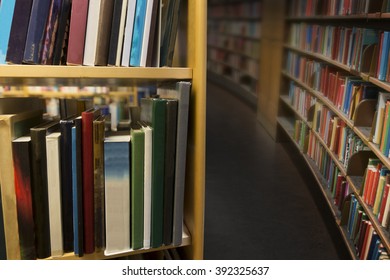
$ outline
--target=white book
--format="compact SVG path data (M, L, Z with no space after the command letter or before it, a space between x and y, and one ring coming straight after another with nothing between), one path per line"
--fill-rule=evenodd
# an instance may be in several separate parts
M130 251L130 165L131 160L130 155L130 135L108 135L104 141L105 185L105 214L106 240L105 255L108 255Z
M123 46L124 36L124 32L126 20L127 4L127 0L124 0L122 3L121 17L119 29L119 35L117 48L117 52L115 66L120 66L121 62L121 57Z
M87 21L86 34L84 50L83 64L89 66L95 66L95 59L97 50L97 46L98 32L100 14L101 0L89 0L88 15Z
M122 57L121 66L129 66L130 56L131 47L133 31L135 14L136 2L136 0L128 0L127 7L127 12L125 25L124 36L122 52Z
M152 179L151 181L152 175L152 128L148 126L144 126L143 129L145 136L144 164L144 249L150 248L151 232L151 207Z
M50 230L50 234L51 256L61 256L63 252L62 219L61 204L61 193L60 158L59 154L60 144L60 138L61 134L57 131L46 136L47 171L48 189L49 211Z

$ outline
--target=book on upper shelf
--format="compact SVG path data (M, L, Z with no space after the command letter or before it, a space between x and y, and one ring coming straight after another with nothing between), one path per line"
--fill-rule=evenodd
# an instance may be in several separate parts
M134 19L133 33L131 46L130 53L130 60L129 65L132 66L140 66L141 55L143 38L144 34L145 23L147 7L147 1L137 1L136 4Z
M129 66L132 41L133 32L135 15L136 7L136 0L126 0L128 1L127 6L126 19L124 33L123 45L122 49L121 62L121 66Z
M142 39L142 44L140 58L140 66L144 67L148 67L152 66L152 61L153 55L155 51L155 37L158 32L156 29L159 28L158 22L159 14L159 0L148 0L146 9L145 18L144 28L143 32L144 32ZM154 65L155 67L159 65ZM159 44L157 47L159 48Z
M89 0L73 0L72 2L69 31L69 35L67 53L67 65L82 65L83 63L84 46L85 40L86 30L88 11L88 6Z
M15 0L6 0L8 1L4 1L0 2L0 64L5 64L6 60L6 56L8 47L8 42L9 42L12 23L13 16L15 8Z
M84 48L83 65L94 66L96 61L97 45L100 15L102 0L89 0L87 21L85 39Z
M126 17L127 4L127 0L114 0L114 6L112 20L110 35L108 55L108 63L107 61L108 66L119 66L120 58L122 52L124 32Z
M72 3L77 1L66 0L62 0L59 16L57 32L54 46L52 64L55 65L66 65L67 57L68 40L69 34L69 30L71 7Z
M15 9L14 14L12 19L12 23L6 58L7 63L12 64L21 64L24 52L26 38L31 9L33 0L16 0Z

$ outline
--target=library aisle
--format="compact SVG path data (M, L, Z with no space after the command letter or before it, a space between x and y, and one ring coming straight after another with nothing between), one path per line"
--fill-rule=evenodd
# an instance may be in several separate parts
M256 113L252 108L232 94L209 82L207 88L207 129L205 234L204 255L205 260L221 259L240 260L334 260L351 258L332 216L314 178L296 149L291 142L276 143L265 131L256 119Z

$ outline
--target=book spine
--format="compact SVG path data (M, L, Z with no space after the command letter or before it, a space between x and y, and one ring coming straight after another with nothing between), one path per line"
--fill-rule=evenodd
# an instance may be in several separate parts
M103 66L107 66L108 60L108 55L110 43L110 39L113 16L114 5L114 1L110 0L102 0L100 9L100 13L98 27L98 33L96 51L95 65Z
M142 44L144 32L145 18L146 15L147 1L137 1L136 6L134 22L134 28L133 32L131 48L130 57L130 66L136 66L134 67L140 66L141 53L142 49Z
M2 4L0 1L0 64L5 64L6 60L6 56L8 47L8 44L10 37L12 21L15 7L15 0L11 0L7 1L3 1Z
M62 0L61 10L60 11L58 23L58 28L54 48L53 52L52 65L66 65L66 59L68 43L69 31L70 20L70 16L72 1L70 0Z
M84 50L83 65L94 66L95 64L96 52L97 48L98 26L99 16L100 14L101 0L89 0L88 13L86 29L85 41Z
M108 60L107 64L110 66L115 66L116 62L117 51L118 47L120 34L119 33L121 21L122 9L123 4L124 0L115 0L114 3L114 8L113 12L111 29L110 34L109 48L108 55Z
M126 21L124 33L123 49L122 53L121 62L121 66L129 66L132 40L135 12L136 4L136 0L126 0L128 1L126 17Z

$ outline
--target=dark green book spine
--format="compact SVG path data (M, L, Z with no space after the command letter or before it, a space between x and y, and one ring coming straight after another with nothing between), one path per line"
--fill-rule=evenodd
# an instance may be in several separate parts
M144 132L139 129L131 129L131 146L132 150L131 173L131 247L135 250L143 248L144 230L144 161L144 145L145 139Z

